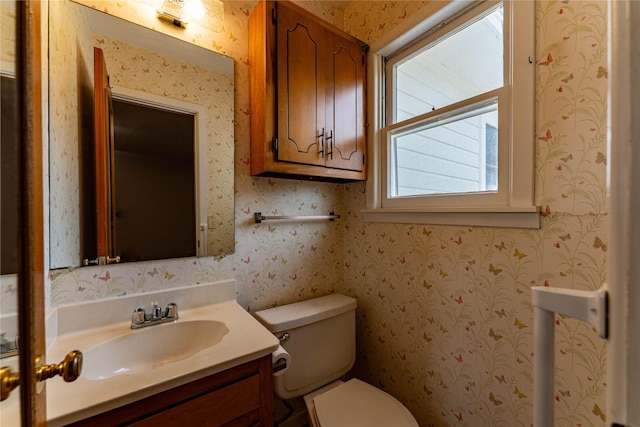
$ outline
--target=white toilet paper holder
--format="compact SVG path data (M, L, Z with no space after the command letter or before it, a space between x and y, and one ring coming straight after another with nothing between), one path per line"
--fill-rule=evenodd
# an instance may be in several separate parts
M290 355L288 353L280 344L277 349L272 353L272 374L275 376L281 375L290 367L291 361Z
M283 358L278 358L272 365L272 373L274 374L287 368L287 360Z

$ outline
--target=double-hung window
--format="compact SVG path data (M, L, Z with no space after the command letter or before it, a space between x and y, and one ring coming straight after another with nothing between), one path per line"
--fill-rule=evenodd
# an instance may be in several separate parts
M539 218L533 201L534 161L534 10L533 1L505 1L498 2L450 2L426 18L415 27L383 46L372 46L373 78L374 119L373 140L378 164L368 190L374 193L368 200L369 209L364 210L365 220L382 221L527 227L539 227Z

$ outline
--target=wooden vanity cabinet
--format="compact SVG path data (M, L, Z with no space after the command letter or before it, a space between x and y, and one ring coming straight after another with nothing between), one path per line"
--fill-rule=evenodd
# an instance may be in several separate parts
M256 426L271 427L273 423L272 418L273 399L271 354L259 359L160 393L135 402L72 424L72 426L115 426L158 427L177 426L239 427Z
M361 42L288 1L259 1L250 19L251 173L255 175L306 178L331 181L350 181L366 179L365 135L366 49Z

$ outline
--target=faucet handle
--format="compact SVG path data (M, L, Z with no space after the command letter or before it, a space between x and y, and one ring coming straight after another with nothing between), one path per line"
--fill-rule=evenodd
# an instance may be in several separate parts
M162 318L162 310L159 306L157 302L153 302L152 305L152 319L157 320Z
M134 309L132 316L132 324L136 325L141 324L145 322L145 311L143 307L137 307L139 308Z
M176 303L169 303L166 308L165 315L166 318L170 318L176 320L178 319L178 307Z

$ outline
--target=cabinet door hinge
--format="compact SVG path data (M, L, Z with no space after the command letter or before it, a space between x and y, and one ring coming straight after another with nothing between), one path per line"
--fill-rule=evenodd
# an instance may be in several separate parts
M275 24L277 23L277 10L275 6L272 10L272 23Z
M364 166L365 163L365 156L363 153L362 158L362 162Z
M272 147L273 151L277 153L278 149L278 138L276 137L275 136L272 140Z

